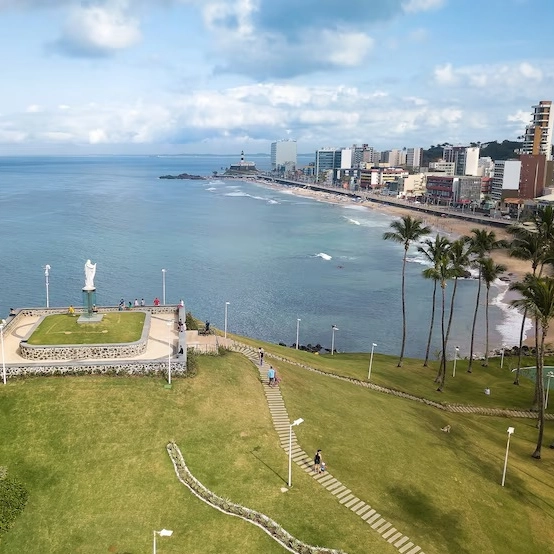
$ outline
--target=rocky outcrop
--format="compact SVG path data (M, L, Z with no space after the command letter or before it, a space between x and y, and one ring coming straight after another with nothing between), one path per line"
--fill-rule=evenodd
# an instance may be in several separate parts
M181 173L183 174L175 175L164 175L159 177L159 179L171 179L192 180L206 180L206 177L198 175L193 175L186 173Z

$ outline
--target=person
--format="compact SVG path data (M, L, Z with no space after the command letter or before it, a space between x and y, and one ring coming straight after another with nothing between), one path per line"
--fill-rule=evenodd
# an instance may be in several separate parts
M322 463L321 449L318 449L314 457L314 472L320 473L321 469L321 461Z
M260 366L263 366L264 352L263 348L261 347L260 346L258 352L259 354Z
M281 379L278 375L276 370L273 371L275 371L274 380L274 385L279 385L280 381L281 383Z
M183 332L184 330L184 324L182 320L183 319L179 319L178 324L178 330L179 332Z
M134 303L134 307L138 307L139 305L138 299L136 298L135 297Z
M121 298L120 302L119 303L119 311L123 311L124 309L125 303L124 298Z
M141 307L144 307L145 306L145 302L144 298L142 298L140 303Z
M268 385L270 386L274 386L275 378L275 371L271 365L270 364L270 368L269 368L267 373L268 379Z
M184 352L182 344L179 349L178 354L179 357L183 355Z
M153 302L154 306L156 306L156 307L160 305L160 301L158 297L156 297Z
M15 310L14 308L10 308L9 316L15 316L16 314Z
M68 313L70 316L74 316L75 314L75 310L73 306L71 304L68 309Z
M321 473L325 472L326 468L326 465L324 461L321 461L321 465L320 472Z
M210 322L207 320L206 319L205 326L205 330L206 334L208 334L210 330Z
M98 313L98 310L95 304L93 304L92 311L94 313Z
M183 308L184 307L184 303L183 299L180 299L179 303L179 307Z
M132 303L130 300L128 303L128 309L131 310L132 308Z

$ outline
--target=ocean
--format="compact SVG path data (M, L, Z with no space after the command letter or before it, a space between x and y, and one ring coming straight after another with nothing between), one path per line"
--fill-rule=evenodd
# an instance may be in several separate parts
M49 281L50 306L80 305L86 259L98 264L95 279L98 305L116 305L122 297L126 301L144 298L148 304L162 295L162 268L166 270L166 303L176 303L182 298L193 315L222 329L226 302L228 302L228 331L274 342L295 343L297 321L300 317L300 342L331 346L332 325L336 325L335 346L340 351L369 351L374 341L378 352L398 354L401 335L400 283L403 247L381 239L394 217L357 205L336 205L296 196L289 190L277 190L247 181L225 181L213 178L204 181L160 180L159 175L184 173L209 175L237 160L231 156L186 156L48 157L0 157L0 212L2 219L2 261L0 265L0 314L7 315L10 308L46 305L44 265L51 265ZM424 356L433 283L421 277L427 263L414 247L410 253L407 266L408 356ZM493 290L491 308L491 348L518 343L519 316L502 302L508 286L500 285ZM475 280L460 280L450 346L459 345L461 357L467 356L476 289ZM481 310L476 349L482 353L484 346L484 314ZM432 354L435 358L440 347L438 316ZM269 166L269 157L259 156L252 158L262 170Z

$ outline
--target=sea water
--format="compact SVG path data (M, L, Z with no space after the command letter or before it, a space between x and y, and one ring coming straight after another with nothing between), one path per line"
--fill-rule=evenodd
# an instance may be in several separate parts
M251 182L210 178L211 174L237 160L230 157L203 156L133 157L22 157L0 158L0 212L2 220L2 257L0 267L0 314L7 315L10 307L45 306L45 265L50 264L49 291L51 306L80 305L86 259L98 264L95 279L98 305L116 305L122 297L126 301L162 299L162 268L166 270L166 302L175 304L182 298L194 315L222 329L227 301L229 331L273 342L295 343L297 322L300 317L300 342L331 346L332 325L336 325L335 346L340 351L368 351L374 341L379 352L398 354L402 329L400 287L403 247L381 239L394 217L357 205L337 205L297 196L290 190L277 190ZM421 277L427 263L415 246L409 252L406 273L408 328L406 355L424 355L431 310L432 282ZM475 280L460 280L450 346L459 345L462 357L469 353L469 338L477 288ZM517 344L519 327L499 296L506 290L493 288L490 348ZM159 175L184 173L207 175L206 181L160 180ZM435 335L431 352L434 358L440 347L440 291L439 287ZM484 351L484 316L482 308L475 350ZM267 156L253 160L262 168L269 166Z

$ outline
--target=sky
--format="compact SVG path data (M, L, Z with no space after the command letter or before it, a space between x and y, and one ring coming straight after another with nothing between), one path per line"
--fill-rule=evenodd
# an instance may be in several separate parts
M379 150L436 144L513 139L522 134L533 104L554 98L554 53L550 39L554 10L553 0L29 0L0 0L0 155L239 153L269 153L271 141L297 139L299 152L313 152L316 148L369 144Z

